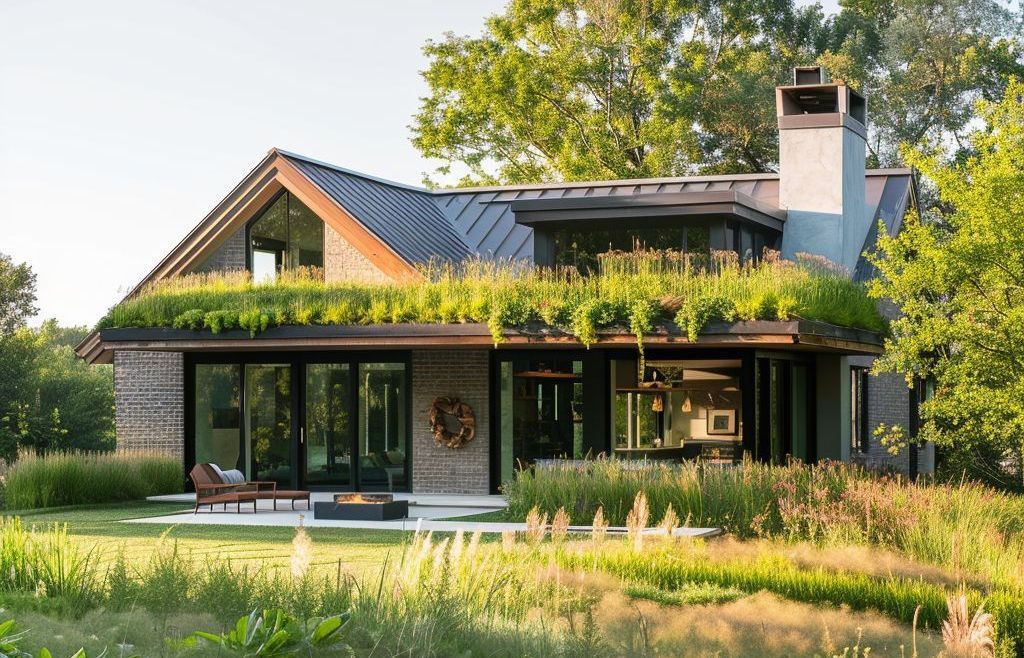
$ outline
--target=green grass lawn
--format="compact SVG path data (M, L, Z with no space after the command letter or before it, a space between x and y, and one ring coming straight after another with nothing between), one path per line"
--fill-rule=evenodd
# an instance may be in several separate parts
M280 567L289 559L295 529L290 527L137 523L122 523L123 520L159 516L192 511L192 504L137 502L14 512L5 513L20 516L27 526L45 527L51 524L67 524L68 532L96 550L98 559L104 563L110 563L122 549L129 560L147 557L159 543L176 542L178 548L199 558L216 557L243 564L248 562ZM402 531L335 528L307 528L315 547L315 564L335 565L340 561L346 570L354 573L378 568L384 556L389 553L397 554L408 541L411 533Z

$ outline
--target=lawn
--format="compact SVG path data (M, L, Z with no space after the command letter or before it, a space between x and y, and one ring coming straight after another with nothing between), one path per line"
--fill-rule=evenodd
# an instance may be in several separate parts
M121 523L122 520L168 515L193 510L192 504L136 502L47 509L17 513L28 526L44 527L53 524L66 524L69 535L96 552L97 557L102 564L110 564L121 551L131 561L147 558L158 544L176 544L182 552L199 559L213 558L227 560L240 565L248 563L278 567L287 565L295 532L293 528L282 527L231 525L218 526L181 524ZM354 573L378 569L382 556L389 552L397 554L408 541L410 534L401 532L331 528L309 528L308 532L317 547L317 564L336 567L340 561L344 569Z

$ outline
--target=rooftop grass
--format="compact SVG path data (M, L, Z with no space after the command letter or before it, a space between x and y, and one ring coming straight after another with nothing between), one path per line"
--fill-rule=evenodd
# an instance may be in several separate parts
M634 334L641 344L645 334L670 329L673 322L693 341L709 321L806 319L878 332L885 331L885 323L860 284L851 281L843 270L820 258L801 255L794 261L783 260L772 252L756 263L741 263L732 251L701 256L670 251L611 252L600 257L598 271L586 276L571 268L537 268L522 262L474 260L456 265L424 266L421 280L390 284L358 283L324 283L321 271L302 270L281 275L275 283L253 283L246 272L181 276L157 282L112 309L97 328L176 328L219 332L236 329L248 330L252 337L272 326L369 325L408 323L487 323L496 344L502 341L506 331L540 325L567 332L589 346L603 330Z

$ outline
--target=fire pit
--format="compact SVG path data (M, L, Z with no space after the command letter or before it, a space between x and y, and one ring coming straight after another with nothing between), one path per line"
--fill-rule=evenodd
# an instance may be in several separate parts
M392 494L372 494L346 493L335 495L334 502L314 502L314 518L332 520L370 520L379 521L399 519L408 517L408 500L395 500Z

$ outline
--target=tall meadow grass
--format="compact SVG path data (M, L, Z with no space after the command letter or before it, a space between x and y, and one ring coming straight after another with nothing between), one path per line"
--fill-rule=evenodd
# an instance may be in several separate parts
M598 509L611 524L623 526L638 494L643 493L653 519L661 519L669 506L691 527L720 527L741 538L763 537L791 541L809 541L828 546L863 545L886 547L913 559L948 568L957 574L977 574L1003 586L1024 587L1024 499L976 484L940 485L910 481L896 476L878 476L856 466L837 463L777 466L748 461L734 468L690 463L675 465L642 465L616 460L596 460L583 466L567 465L546 467L522 473L503 486L513 518L524 518L533 507L550 514L564 505L575 523L590 523Z
M458 264L432 264L422 268L422 278L394 284L325 283L319 270L300 270L282 274L274 284L254 283L246 272L192 275L157 282L112 309L98 327L170 327L218 332L234 329L246 329L253 335L270 327L288 325L371 325L387 323L487 323L496 343L501 341L506 330L540 324L565 331L588 345L597 339L599 331L612 329L642 336L658 327L679 326L692 340L710 320L769 320L801 318L882 332L886 326L862 287L822 260L803 255L795 261L785 261L772 254L756 263L741 263L731 251L704 256L667 251L610 252L601 256L598 271L585 277L572 268L535 268L523 262L473 260Z
M106 453L51 453L41 456L30 453L23 454L8 471L5 478L5 506L9 509L28 509L70 505L138 500L148 496L182 492L184 483L183 468L180 460L166 455L140 451L118 451Z

